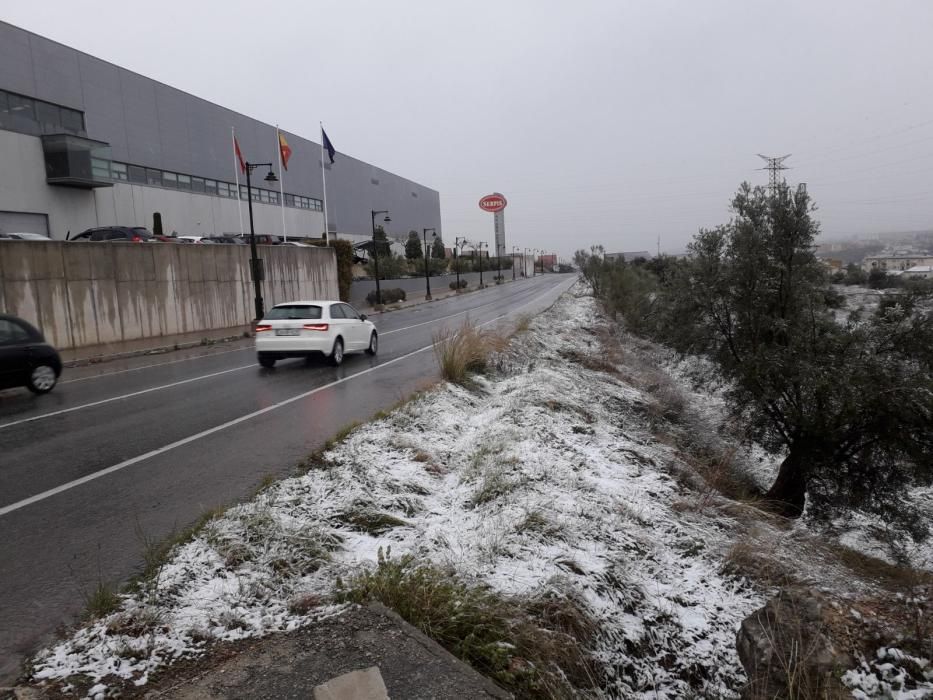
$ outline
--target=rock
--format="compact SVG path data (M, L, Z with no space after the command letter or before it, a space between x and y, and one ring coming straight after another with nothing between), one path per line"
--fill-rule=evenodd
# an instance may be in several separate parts
M749 679L747 698L773 698L806 697L831 699L852 697L838 679L841 673L855 665L854 659L834 642L824 616L828 605L826 599L814 591L803 588L784 589L762 608L749 616L741 624L736 641L738 654Z
M314 700L389 700L389 696L378 667L374 666L344 674L316 687L314 691Z

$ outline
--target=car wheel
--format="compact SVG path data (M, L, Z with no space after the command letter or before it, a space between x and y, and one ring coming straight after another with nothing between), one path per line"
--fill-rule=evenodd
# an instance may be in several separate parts
M263 353L259 353L258 356L258 361L261 366L265 368L273 368L276 362L276 357Z
M342 363L344 355L344 348L342 338L337 338L335 341L332 352L329 358L331 365L338 366Z
M378 349L378 338L377 334L374 330L371 334L369 346L366 351L366 353L372 356L376 356Z
M28 381L27 386L29 390L37 394L42 394L47 393L53 389L57 382L57 376L54 368L48 365L38 365L32 369Z

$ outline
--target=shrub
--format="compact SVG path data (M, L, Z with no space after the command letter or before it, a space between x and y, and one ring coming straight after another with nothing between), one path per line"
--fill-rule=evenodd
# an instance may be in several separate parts
M406 300L406 292L400 288L381 289L381 304L390 304ZM366 297L366 301L372 306L376 306L378 302L376 290L372 290Z
M464 278L458 281L455 280L449 283L449 288L453 290L461 289L467 287L467 282Z

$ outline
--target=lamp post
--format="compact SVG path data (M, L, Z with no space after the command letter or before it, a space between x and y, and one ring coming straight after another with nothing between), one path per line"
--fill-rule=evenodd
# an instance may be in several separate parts
M484 243L480 242L474 247L478 250L479 254L480 276L480 282L479 287L480 289L484 288L483 279L483 266L482 251ZM488 244L484 244L487 246L488 250Z
M251 254L250 265L251 275L254 287L254 301L256 321L262 320L264 313L264 306L261 288L261 283L264 278L264 271L261 260L258 255L255 237L251 189L251 172L255 169L262 167L268 167L269 171L264 180L268 182L276 182L278 179L272 170L272 163L252 163L246 162L247 193L250 230L250 242Z
M454 253L457 283L457 293L459 294L461 289L460 286L460 266L458 252L458 247L466 244L466 239L463 237L456 237L455 240Z
M378 265L378 253L376 237L376 230L375 219L377 215L384 214L386 215L383 221L387 223L391 221L388 210L371 210L372 224L373 257L376 287L376 303L381 305L381 294Z
M436 228L423 228L423 235L424 252L425 268L426 292L425 299L429 301L432 300L430 285L429 260L430 249L428 248L426 235L428 230L432 231L432 241L437 238Z

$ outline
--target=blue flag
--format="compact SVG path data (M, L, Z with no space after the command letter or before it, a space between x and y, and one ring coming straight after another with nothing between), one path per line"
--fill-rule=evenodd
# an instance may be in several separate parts
M321 130L322 134L323 148L327 151L330 162L332 165L334 163L335 149L323 128Z

